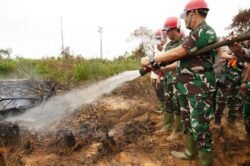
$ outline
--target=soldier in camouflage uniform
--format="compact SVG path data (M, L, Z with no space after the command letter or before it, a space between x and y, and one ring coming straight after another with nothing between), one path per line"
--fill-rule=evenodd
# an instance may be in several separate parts
M170 71L168 70L169 66L165 67L167 68L162 68L163 71L165 71L164 82L164 88L165 100L166 112L164 112L164 123L163 130L168 130L172 124L172 122L174 122L174 126L173 131L169 137L166 139L169 140L169 141L175 139L179 134L181 130L180 110L179 105L177 98L175 86L174 86L176 82L176 74L175 70ZM182 36L180 33L180 29L178 26L178 19L175 17L169 17L165 22L163 30L167 32L166 34L171 41L167 44L164 51L165 51L169 50L178 46L182 43ZM174 66L172 69L176 69L176 64L171 65Z
M222 71L221 76L217 82L218 90L216 95L217 105L215 113L215 123L220 124L224 109L225 109L226 105L227 105L229 109L228 114L228 119L230 122L234 122L236 118L236 115L237 111L241 105L241 101L242 101L240 94L237 92L239 92L244 66L244 62L242 62L236 59L231 59L224 62L223 70Z
M247 69L245 72L244 77L242 81L240 89L240 93L242 94L244 100L243 109L243 114L245 126L247 133L250 134L250 46L250 41L246 41L247 44L244 49L242 46L237 43L232 44L234 45L229 45L230 50L231 50L238 59L246 62L247 64Z
M209 123L213 116L213 101L212 96L215 89L215 77L213 69L213 65L215 56L215 51L212 50L193 57L192 54L199 49L217 41L216 33L210 26L206 24L205 19L209 10L207 4L204 0L190 0L185 8L185 20L186 28L191 30L189 36L185 38L182 45L163 53L158 54L154 57L143 57L140 63L144 66L154 63L167 61L170 62L180 60L178 68L176 87L180 94L182 94L188 102L189 108L181 108L181 111L184 130L184 137L185 151L181 152L173 151L172 154L176 157L189 160L195 158L196 154L196 148L198 148L200 165L205 166L212 165L212 144L211 133L209 129Z

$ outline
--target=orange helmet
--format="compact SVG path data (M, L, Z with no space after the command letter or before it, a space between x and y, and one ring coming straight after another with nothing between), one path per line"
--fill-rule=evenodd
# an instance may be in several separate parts
M178 18L176 17L171 17L167 18L167 19L164 24L163 31L166 31L173 28L179 28L178 25Z

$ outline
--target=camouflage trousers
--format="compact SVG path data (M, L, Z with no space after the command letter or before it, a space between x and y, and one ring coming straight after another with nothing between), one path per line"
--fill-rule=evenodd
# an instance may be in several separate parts
M237 115L237 111L238 111L242 103L242 99L239 94L239 85L228 82L224 85L226 86L219 87L216 96L216 101L215 118L215 122L220 123L221 123L221 119L226 106L227 106L229 110L228 113L228 118L232 120L235 120Z
M180 115L180 108L179 103L177 99L178 98L177 95L177 91L175 87L175 83L170 83L164 82L164 87L165 103L166 111L170 113L175 113L176 115Z
M190 111L188 103L187 96L183 95L179 95L177 96L180 108L180 113L181 119L183 126L183 133L188 135L192 135L192 131L190 119Z
M192 135L193 138L196 143L198 149L202 151L208 152L212 151L212 138L211 133L209 129L209 123L210 121L213 117L213 94L212 92L210 93L202 93L193 95L189 95L185 96L186 95L179 96L179 100L181 112L181 117L183 125L183 129L185 134Z
M248 89L246 98L245 98L243 106L243 113L244 121L246 128L247 132L250 133L250 80L247 85L247 89Z

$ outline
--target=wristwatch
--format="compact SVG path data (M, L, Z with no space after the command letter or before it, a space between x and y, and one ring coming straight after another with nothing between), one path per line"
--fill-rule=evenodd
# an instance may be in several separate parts
M154 59L154 57L152 56L147 56L149 57L149 61L152 66L155 62Z

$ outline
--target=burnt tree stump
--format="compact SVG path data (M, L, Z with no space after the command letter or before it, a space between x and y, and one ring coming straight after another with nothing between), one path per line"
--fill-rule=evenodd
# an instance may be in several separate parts
M76 145L76 141L74 136L71 131L67 130L59 130L57 133L57 139L56 144L59 144L64 147L70 148Z

